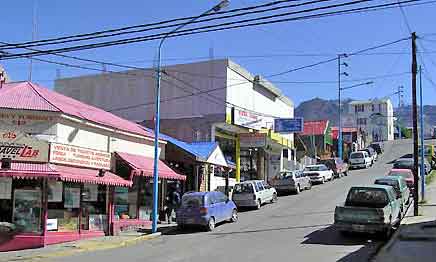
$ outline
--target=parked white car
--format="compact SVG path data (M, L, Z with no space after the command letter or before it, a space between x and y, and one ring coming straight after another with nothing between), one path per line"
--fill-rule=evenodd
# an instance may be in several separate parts
M349 160L350 168L369 168L372 164L373 160L366 151L358 151L350 154Z
M262 180L250 180L239 183L234 186L233 191L232 199L238 207L255 207L256 209L260 209L261 205L265 203L272 203L277 201L277 193L275 189Z
M325 165L324 164L320 164L318 165L310 165L306 166L304 170L304 174L310 177L312 183L319 183L324 184L325 182L333 180L333 178L334 172Z

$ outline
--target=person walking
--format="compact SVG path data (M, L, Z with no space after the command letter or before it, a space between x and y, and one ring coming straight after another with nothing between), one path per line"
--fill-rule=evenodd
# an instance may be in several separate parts
M176 184L175 189L171 190L167 198L168 199L167 208L167 218L168 224L171 224L173 221L174 214L177 209L180 205L181 201L181 197L179 192L179 188L178 184Z

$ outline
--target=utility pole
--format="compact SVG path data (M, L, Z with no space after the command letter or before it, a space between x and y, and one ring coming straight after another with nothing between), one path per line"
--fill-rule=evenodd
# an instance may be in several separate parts
M412 41L412 100L413 134L413 144L414 168L413 166L414 172L414 212L414 216L418 216L418 177L419 179L418 172L418 160L419 162L418 153L418 140L417 105L416 87L417 67L417 63L416 54L417 50L416 43L416 34L417 33L413 32L411 37Z
M421 200L425 200L425 173L424 156L425 158L424 151L425 150L424 143L424 119L423 106L423 102L422 77L422 68L423 67L419 66L419 79L420 99L420 136L421 150L420 155L421 185Z
M341 67L342 65L348 68L348 64L344 62L345 63L341 63L341 57L347 57L347 55L345 54L339 54L337 59L338 61L338 113L339 117L338 132L338 158L343 159L343 148L342 129L341 108L341 90L342 92L341 85L341 76L343 75L348 76L348 72L341 72Z
M397 123L399 135L399 139L402 139L401 128L400 122L400 118L401 110L403 103L402 98L403 100L404 87L402 86L398 86L398 88L396 94L398 94L398 107L397 111L398 111Z

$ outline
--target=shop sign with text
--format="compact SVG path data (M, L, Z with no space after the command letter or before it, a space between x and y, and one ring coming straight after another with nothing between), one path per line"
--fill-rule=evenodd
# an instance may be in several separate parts
M0 130L0 158L9 158L14 161L39 162L48 162L48 154L49 144L45 141L39 140L21 132L5 130Z
M103 169L109 170L111 161L111 154L107 152L79 147L75 146L55 143L51 143L50 148L50 162L55 163L71 165L85 167Z
M270 129L273 127L274 119L271 117L264 116L247 110L237 109L239 108L233 108L232 113L232 124L245 127L247 128L259 130L263 128L267 128Z
M243 148L248 148L265 147L266 145L266 134L262 133L242 133L244 134L240 134L240 146Z

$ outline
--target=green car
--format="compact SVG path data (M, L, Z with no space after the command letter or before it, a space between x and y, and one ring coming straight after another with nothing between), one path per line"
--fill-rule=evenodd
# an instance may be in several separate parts
M410 200L410 195L411 197L410 191L404 178L399 176L387 176L376 179L374 183L379 185L383 185L392 186L397 194L397 198L402 200L402 208L401 212L404 213L407 209L408 204L409 206Z
M382 233L389 238L394 226L400 223L402 216L401 212L402 200L397 198L397 194L392 186L380 185L370 185L366 186L353 186L349 191L344 205L335 207L334 226L342 233L354 232L377 233Z

